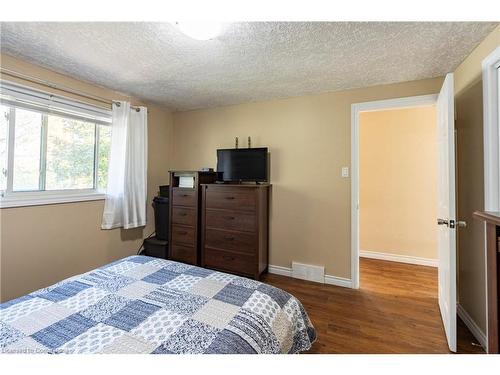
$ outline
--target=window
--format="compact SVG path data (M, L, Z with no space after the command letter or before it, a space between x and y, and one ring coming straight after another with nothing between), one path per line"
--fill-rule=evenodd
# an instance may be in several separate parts
M0 112L0 188L2 197L0 203L3 207L98 199L104 198L103 194L107 181L107 171L111 137L110 111L64 98L2 82Z

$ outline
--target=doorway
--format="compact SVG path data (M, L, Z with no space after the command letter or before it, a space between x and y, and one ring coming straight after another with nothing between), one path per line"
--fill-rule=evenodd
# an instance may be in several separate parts
M365 295L381 294L393 302L398 301L409 310L400 316L396 324L405 331L411 323L423 324L425 318L427 324L443 334L438 305L438 226L435 221L438 216L438 182L437 123L436 104L366 111L359 113L359 262L360 288Z
M416 108L434 107L437 103L438 95L426 95L422 96L417 96L353 104L352 106L351 161L352 174L351 183L351 205L352 209L351 218L351 244L352 248L351 265L352 288L359 289L359 266L360 250L372 251L375 249L361 249L360 246L360 142L360 130L362 117L366 114L391 111L392 110L402 110ZM377 165L374 173L384 167ZM392 222L392 226L397 225Z

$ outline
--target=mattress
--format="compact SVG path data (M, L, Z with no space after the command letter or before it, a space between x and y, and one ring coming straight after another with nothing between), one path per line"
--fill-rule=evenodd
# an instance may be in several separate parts
M302 304L291 294L267 284L246 278L162 259L143 256L130 256L89 272L67 279L56 284L0 305L0 350L4 353L153 353L161 354L230 353L297 353L308 350L316 338L316 332Z

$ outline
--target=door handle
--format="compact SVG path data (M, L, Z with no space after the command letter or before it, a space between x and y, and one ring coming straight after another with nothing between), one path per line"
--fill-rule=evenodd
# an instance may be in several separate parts
M440 219L438 217L437 222L437 224L440 225L445 225L450 228L453 229L457 227L465 228L467 225L465 221L460 221Z

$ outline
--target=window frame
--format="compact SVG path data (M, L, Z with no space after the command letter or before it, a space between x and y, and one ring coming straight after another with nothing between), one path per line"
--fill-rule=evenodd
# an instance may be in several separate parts
M1 104L10 108L7 136L7 186L0 196L0 208L6 208L76 202L102 200L106 198L105 192L99 189L98 183L99 155L99 146L101 126L111 126L111 111L72 99L33 89L28 87L7 82L2 80L0 84L1 94L8 93L12 99L2 100ZM83 189L41 190L46 188L46 174L48 118L51 114L64 117L65 111L74 109L74 114L70 114L65 117L92 122L95 127L94 143L93 188ZM42 114L42 122L40 144L39 190L27 191L13 191L13 178L15 131L15 108L20 108L37 111ZM32 95L35 105L30 108L31 104L16 104L15 99L25 100ZM96 117L92 116L95 111Z

